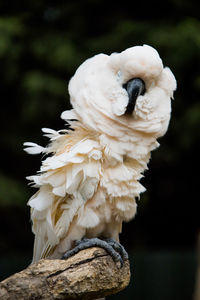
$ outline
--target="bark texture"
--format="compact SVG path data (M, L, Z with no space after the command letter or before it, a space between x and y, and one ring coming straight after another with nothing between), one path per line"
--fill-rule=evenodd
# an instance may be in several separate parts
M0 283L0 299L7 300L27 300L46 299L51 300L55 299L59 300L70 299L95 299L107 296L119 292L129 285L130 277L130 271L129 262L125 261L124 267L120 268L120 264L116 264L108 254L102 249L94 247L94 248L83 250L67 260L53 260L43 259L38 262L31 265L22 271L9 277Z

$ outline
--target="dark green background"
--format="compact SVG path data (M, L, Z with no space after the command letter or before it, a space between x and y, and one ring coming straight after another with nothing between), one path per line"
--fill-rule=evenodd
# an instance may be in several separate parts
M29 210L25 203L35 190L27 186L25 176L34 174L39 168L40 160L39 156L29 156L21 150L23 141L31 141L44 145L48 142L41 134L40 127L47 127L58 129L64 128L64 123L60 118L60 113L70 107L67 89L68 81L78 67L86 58L101 52L108 54L120 51L132 46L146 43L156 48L159 52L165 65L169 66L177 78L178 86L172 106L172 119L166 136L160 140L161 147L153 153L149 168L141 182L148 190L141 197L137 216L131 223L125 224L121 240L131 255L132 267L132 283L128 289L112 299L163 300L190 300L194 289L196 265L195 249L199 224L198 192L199 182L198 172L199 152L200 104L200 76L199 72L200 54L200 26L198 2L193 0L149 1L71 1L29 1L0 1L0 69L1 107L0 112L1 130L0 147L1 151L0 160L0 278L2 279L26 266L31 260L33 239L29 217Z

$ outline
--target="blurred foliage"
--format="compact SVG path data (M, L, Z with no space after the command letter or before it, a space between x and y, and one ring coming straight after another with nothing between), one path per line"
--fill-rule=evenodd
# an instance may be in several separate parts
M199 73L200 53L200 21L198 17L198 6L194 0L189 1L172 0L167 2L151 1L147 3L137 2L112 2L96 0L78 1L33 1L29 0L20 2L0 1L1 14L0 19L0 27L1 101L0 119L2 124L1 147L0 200L0 206L10 205L25 206L30 190L26 187L25 176L33 174L39 168L40 160L36 157L28 157L22 150L22 144L25 140L45 144L46 140L40 134L40 127L63 128L64 124L59 117L62 111L70 108L67 86L69 80L79 65L87 58L99 52L110 54L138 44L150 44L158 50L165 64L171 68L177 78L178 88L172 103L173 109L172 120L167 135L161 142L162 146L155 154L145 185L149 191L146 195L147 203L151 203L148 207L150 213L157 213L156 206L165 209L166 225L170 217L174 222L177 217L177 211L172 211L168 203L169 199L173 202L173 207L180 207L180 199L185 210L181 211L181 222L188 214L192 219L194 211L188 212L187 205L188 197L194 207L194 197L193 188L197 182L194 172L196 167L199 150L200 106L199 98L200 92L200 77ZM162 221L158 214L157 222ZM164 198L163 203L159 198Z
M1 190L0 201L1 199L1 206L13 206L13 204L16 206L18 206L22 204L23 203L23 199L24 197L28 197L28 194L25 189L23 183L18 180L14 179L11 177L5 176L2 174L0 174Z

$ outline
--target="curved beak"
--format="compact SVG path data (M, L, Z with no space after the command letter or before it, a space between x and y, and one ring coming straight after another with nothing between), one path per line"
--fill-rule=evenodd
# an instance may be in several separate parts
M145 92L145 84L143 80L139 78L135 78L130 80L125 84L123 86L126 90L128 94L129 100L128 104L126 108L125 114L132 114L133 111L135 106L136 101L138 96L143 95Z

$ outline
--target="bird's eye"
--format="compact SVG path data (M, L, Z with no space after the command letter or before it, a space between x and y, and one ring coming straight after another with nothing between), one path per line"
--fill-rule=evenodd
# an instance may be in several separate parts
M125 84L124 83L123 88L125 88L128 94L129 100L126 110L127 115L128 114L132 114L133 111L135 106L136 101L138 96L143 95L144 95L145 91L145 84L143 80L139 78L134 78L130 80Z

